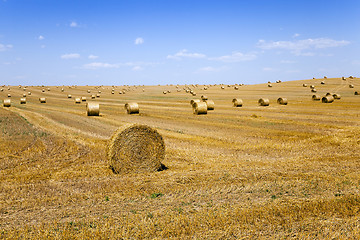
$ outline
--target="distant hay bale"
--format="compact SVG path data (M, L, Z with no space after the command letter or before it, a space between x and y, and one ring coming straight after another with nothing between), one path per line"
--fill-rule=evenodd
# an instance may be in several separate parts
M87 90L88 93L92 92L90 91L92 90Z
M242 99L236 98L235 97L232 101L234 107L242 107L243 103Z
M42 97L40 97L39 100L40 103L46 103L46 98Z
M202 95L201 97L201 101L202 99L203 101L208 100L208 97L206 95Z
M353 76L349 76L350 80L351 79L355 78Z
M87 114L87 116L99 116L100 110L99 103L96 103L90 102L86 104Z
M338 100L341 99L341 95L337 93L336 93L331 96L335 97L333 98Z
M329 92L324 95L326 96L332 96L336 93L334 93Z
M269 84L271 84L271 81L268 81Z
M98 92L100 95L101 91L101 90L99 90Z
M355 85L351 84L350 83L349 88L354 88L354 86Z
M360 92L356 91L355 90L354 95L360 95Z
M194 102L193 106L192 104L193 109L193 113L196 115L205 114L207 114L208 107L206 103L207 102Z
M114 90L113 92L112 90L111 94L115 94Z
M272 87L272 84L268 84L268 87Z
M312 100L317 101L321 99L321 97L322 96L318 95L314 94L316 95L312 95Z
M139 112L139 107L137 103L133 102L128 102L130 103L126 103L124 106L124 107L128 114L138 114Z
M50 91L50 88L47 88L47 91Z
M344 77L342 77L342 80L346 80L346 78Z
M324 85L326 83L323 81L321 81L321 84Z
M194 93L193 91L192 96L196 96L197 95L195 91Z
M1 87L0 91L3 92L3 89Z
M165 156L165 144L161 135L154 129L146 125L132 124L128 124L116 130L110 139L107 148L107 155L110 167L116 174L140 172L155 172L163 169L162 162Z
M11 99L4 99L3 102L3 107L10 107L11 105Z
M269 106L270 101L268 100L270 99L265 98L261 98L258 100L258 104L261 106Z
M208 88L209 87L204 87L204 90L207 90Z
M26 104L26 98L20 98L20 104Z
M307 84L305 83L304 82L303 87L307 87Z
M42 92L45 92L45 89L42 89Z
M72 98L72 95L68 94L67 97L68 98Z
M195 102L201 102L200 99L192 99L190 102L191 107Z
M310 90L312 91L310 92L314 92L314 93L318 91L314 88Z
M27 96L25 92L22 96L25 97Z
M327 76L324 76L324 79L327 79Z
M316 87L314 85L310 85L310 89L314 89Z
M221 89L225 89L225 87L223 86L221 86Z
M95 95L97 96L95 97L100 98L101 95L99 93Z
M64 92L64 88L63 89L62 87L61 92Z
M163 94L167 94L167 91L163 91Z
M322 98L322 103L332 103L334 101L334 97L330 95L326 96Z
M237 86L235 86L234 89L237 90L240 88Z
M95 94L91 95L91 99L95 99L97 97L94 95Z
M80 104L81 102L81 98L75 98L75 104Z
M204 101L207 105L207 110L214 110L215 106L215 104L213 100L206 100Z
M171 93L171 91L169 90L166 92Z
M28 92L28 95L31 95L31 92Z
M7 97L10 98L11 96L10 92L8 95L7 93Z
M86 102L87 98L86 100L86 97L81 97L81 101Z
M288 102L287 98L281 98L281 97L277 99L277 103L281 105L287 105L288 103Z

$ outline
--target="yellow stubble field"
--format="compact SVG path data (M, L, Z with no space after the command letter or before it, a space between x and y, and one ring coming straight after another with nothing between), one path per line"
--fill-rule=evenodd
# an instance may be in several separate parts
M204 85L188 86L197 93L195 97L184 91L185 86L58 86L29 86L24 90L24 86L3 86L0 99L4 100L11 93L12 106L8 108L0 107L0 238L111 239L226 239L263 238L360 238L360 97L353 94L360 89L360 79L327 78L273 83L271 88L266 84L239 86L237 91L233 86L222 85L210 86L204 91ZM109 167L106 154L107 141L117 128L128 123L146 124L156 129L165 138L166 154L163 164L168 168L164 171L149 173L114 174ZM215 109L204 115L194 115L189 100L205 95L215 102ZM318 95L324 96L328 92L341 94L341 99L328 104L313 100L309 85L315 85ZM100 106L100 116L89 117L86 113L86 102L98 102ZM128 102L138 102L141 114L126 114L124 104ZM268 98L271 104L266 107L258 106L258 98ZM242 98L243 107L233 107L232 98ZM275 101L280 97L288 98L288 105L280 105ZM75 97L86 97L87 101L75 105ZM20 98L29 92L26 104L20 104ZM39 103L39 97L46 97L46 103ZM100 93L100 98L91 99L91 95ZM125 94L118 93L125 89Z

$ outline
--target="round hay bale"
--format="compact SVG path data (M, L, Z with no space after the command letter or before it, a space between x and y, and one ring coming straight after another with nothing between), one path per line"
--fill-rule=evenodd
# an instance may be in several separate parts
M268 84L268 87L272 87L272 84Z
M24 99L27 95L25 93L21 96L23 96Z
M88 93L92 92L90 91L92 90L87 90Z
M221 89L225 89L225 87L223 86L221 86Z
M87 114L87 116L99 116L100 110L99 103L96 103L90 102L86 104Z
M3 92L3 89L1 87L0 91Z
M265 98L261 98L258 100L258 104L261 106L269 106L270 101L268 100L270 99Z
M235 97L232 101L234 107L242 107L243 103L242 99L236 98Z
M86 101L86 97L81 97L81 101L85 102Z
M81 103L81 99L79 98L75 98L75 104L80 104Z
M351 79L355 78L353 76L349 76L350 80Z
M101 90L99 90L98 92L100 95L101 91Z
M342 77L342 80L346 80L346 78L344 77Z
M204 87L204 90L207 90L208 88L209 87Z
M39 100L40 103L46 103L46 98L42 97L40 97Z
M42 92L45 92L45 89L42 89Z
M3 107L10 107L11 105L11 99L4 99L3 102Z
M310 92L314 92L314 93L318 91L314 88L310 90L312 91Z
M208 97L206 95L202 95L201 97L201 101L202 99L203 101L208 100Z
M100 98L101 95L100 94L96 94L96 97L99 98Z
M349 88L354 88L354 86L355 85L351 84L350 83Z
M61 92L64 92L64 88L63 89L62 87Z
M326 93L325 97L326 96L332 96L336 93L327 92L329 93Z
M112 90L111 94L115 94L114 90L113 92Z
M321 96L320 95L316 95L316 94L312 96L312 100L317 101L321 99Z
M234 89L237 90L240 88L237 86L235 86Z
M165 146L163 138L156 130L145 125L134 124L132 125L129 124L119 128L112 136L109 142L107 153L110 167L114 173L145 172L152 172L162 170L163 166L161 162L165 156Z
M31 92L28 92L28 95L31 95Z
M360 92L356 91L355 90L354 95L360 95Z
M47 91L50 91L50 88L47 88Z
M207 110L214 110L215 104L213 100L207 100L203 101L207 104Z
M200 99L192 99L190 102L191 107L195 102L201 102Z
M167 91L163 91L163 94L167 94Z
M206 103L207 102L194 102L193 106L192 104L193 109L193 113L196 115L205 114L207 114L208 107Z
M310 85L310 88L313 89L316 87L314 85Z
M288 103L288 102L287 98L281 98L281 97L277 99L277 103L281 105L287 105Z
M321 84L324 85L326 83L323 81L321 81Z
M26 98L20 98L20 104L26 104Z
M334 101L334 97L330 95L326 96L322 98L322 103L332 103Z
M327 79L327 76L324 76L324 79Z
M195 91L194 93L193 91L192 96L196 96L197 95Z
M95 99L97 97L94 95L95 94L91 95L91 99Z
M124 106L124 107L128 114L138 114L139 112L139 108L138 104L134 102L129 102L131 103L126 103Z
M304 82L303 87L307 87L307 84L305 83Z
M337 93L333 94L334 99L338 99L337 100L341 99L341 95Z
M7 93L7 97L10 98L11 96L10 92L8 95Z
M68 98L72 98L72 95L68 94L67 97Z

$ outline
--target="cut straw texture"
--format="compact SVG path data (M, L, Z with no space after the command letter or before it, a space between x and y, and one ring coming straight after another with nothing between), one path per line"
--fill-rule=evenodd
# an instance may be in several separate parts
M234 107L242 107L243 103L242 99L236 98L235 97L232 101Z
M3 107L10 107L11 105L11 99L4 99L3 102Z
M138 104L134 102L129 102L131 103L126 103L124 106L124 107L128 114L138 114L139 112L139 108Z
M261 106L269 106L270 101L268 100L270 99L265 98L261 98L258 100L258 104Z
M99 116L100 110L100 108L99 103L96 103L90 102L86 104L87 114L87 116Z
M277 103L281 105L287 105L288 103L288 102L287 98L281 98L281 97L277 99Z
M192 104L193 109L193 113L196 115L205 114L207 114L208 107L206 103L207 102L194 102L193 106Z
M149 172L153 172L161 170L163 166L161 163L165 156L165 145L162 137L156 130L144 125L132 124L134 125L129 124L119 128L112 136L109 142L107 153L110 167L114 173L126 173Z

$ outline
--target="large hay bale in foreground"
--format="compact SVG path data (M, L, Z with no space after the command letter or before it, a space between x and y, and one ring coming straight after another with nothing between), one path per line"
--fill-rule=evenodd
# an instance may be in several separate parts
M207 104L207 110L214 110L215 106L215 104L213 100L205 100L207 101L203 101Z
M321 98L321 96L319 95L314 94L316 95L312 95L312 100L317 101L319 101Z
M332 103L334 101L334 97L330 95L328 95L322 98L322 103Z
M130 124L119 128L112 136L109 142L107 154L108 156L110 166L114 173L146 172L152 172L161 170L163 166L161 163L165 156L165 145L162 137L156 130L149 127L150 126L136 124L130 125Z
M42 97L40 97L39 100L40 103L46 103L46 98Z
M287 98L281 98L281 97L277 99L277 103L281 105L287 105L288 103L288 102Z
M87 114L87 116L99 116L100 110L99 103L96 103L90 102L86 104Z
M139 108L138 104L134 102L129 102L131 103L126 103L124 106L124 107L128 114L138 114L139 112Z
M192 106L193 108L193 112L195 115L206 114L207 114L208 107L206 103L207 102L194 102Z
M190 102L191 107L195 102L201 102L200 99L192 99Z
M270 101L268 100L270 99L265 98L261 98L258 100L258 104L261 106L269 106Z
M242 99L236 98L235 97L232 101L234 107L242 107L243 103Z
M3 102L3 107L10 107L11 105L11 99L4 99Z

